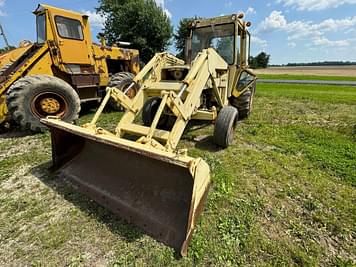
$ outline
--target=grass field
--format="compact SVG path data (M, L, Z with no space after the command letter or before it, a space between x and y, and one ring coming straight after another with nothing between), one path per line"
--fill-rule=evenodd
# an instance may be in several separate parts
M346 76L332 76L316 75L288 74L258 74L258 78L262 79L266 79L287 80L313 80L332 81L356 81L356 77Z
M0 265L67 266L287 266L354 266L356 262L356 170L356 89L351 87L339 87L308 85L288 85L258 84L253 114L249 120L240 124L237 130L234 145L225 150L220 150L211 143L211 136L199 142L194 141L197 136L211 134L213 127L209 125L200 129L192 128L186 132L180 146L190 148L190 155L203 158L210 164L213 183L204 212L199 221L187 257L179 258L174 251L149 237L134 227L121 220L73 189L68 182L48 171L51 152L49 134L23 135L15 131L0 136ZM114 121L119 115L115 113L106 113L102 124L112 129ZM81 118L81 123L89 120L92 114L87 114Z

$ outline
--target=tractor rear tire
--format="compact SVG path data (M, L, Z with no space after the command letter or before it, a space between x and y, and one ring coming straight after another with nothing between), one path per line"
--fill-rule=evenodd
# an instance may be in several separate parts
M225 148L232 144L235 129L237 125L238 119L238 111L235 107L231 106L225 106L227 107L223 107L219 113L215 123L214 132L214 143L219 146Z
M127 72L120 72L111 76L108 86L109 87L115 87L124 92L132 83L133 82L134 74ZM123 111L123 107L119 105L118 104L113 98L110 98L108 103L110 108L113 110L118 111ZM132 99L136 96L138 90L137 86L133 86L126 94L127 95Z
M7 94L7 104L9 112L13 120L17 123L24 129L36 132L44 132L48 128L42 124L41 125L40 119L49 116L57 116L64 121L71 123L77 119L78 119L80 110L80 100L78 95L74 89L67 83L59 78L47 75L35 75L22 77L10 87Z
M238 113L239 115L238 119L241 120L243 120L249 117L252 111L252 104L256 86L256 84L254 84L251 88L243 93L243 94L236 98L234 97L232 97L231 102L232 105L238 109Z

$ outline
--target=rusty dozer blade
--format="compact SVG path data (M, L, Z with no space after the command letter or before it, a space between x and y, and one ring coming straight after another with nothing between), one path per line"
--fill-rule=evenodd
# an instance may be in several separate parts
M209 169L208 165L200 158L196 159L184 155L180 156L176 154L163 151L155 151L140 144L130 141L103 134L99 134L92 130L65 123L55 119L45 119L41 121L51 129L53 166L77 185L78 189L129 222L136 225L154 238L178 250L182 255L186 255L188 245L192 235L195 222L204 205L210 182Z

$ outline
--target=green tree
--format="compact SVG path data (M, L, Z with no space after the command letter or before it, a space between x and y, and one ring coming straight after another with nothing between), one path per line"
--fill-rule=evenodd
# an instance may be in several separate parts
M8 47L0 48L0 54L10 51L16 48L17 47L12 46Z
M167 49L169 45L173 30L170 20L162 8L156 4L155 0L99 0L100 7L96 10L107 18L103 34L107 40L109 45L115 44L119 41L127 41L132 43L132 47L140 50L140 56L142 61L147 62L151 59L156 52L161 52Z
M178 28L175 33L174 35L174 39L175 45L177 52L177 57L184 59L185 53L185 43L190 34L190 27L189 27L194 20L199 19L199 17L195 16L196 17L186 18L182 18L179 23Z
M269 55L264 52L259 53L256 57L252 57L252 55L249 59L249 63L251 67L252 68L256 69L257 68L267 68L269 63L270 57L270 55Z

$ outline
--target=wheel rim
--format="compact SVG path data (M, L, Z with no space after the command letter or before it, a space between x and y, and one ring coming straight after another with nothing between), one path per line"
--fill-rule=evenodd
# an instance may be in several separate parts
M57 116L61 118L67 113L68 109L68 104L66 100L62 95L52 92L47 92L36 95L31 102L31 109L32 113L41 118L43 118L49 116Z

